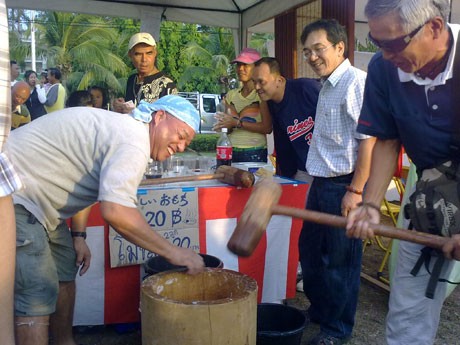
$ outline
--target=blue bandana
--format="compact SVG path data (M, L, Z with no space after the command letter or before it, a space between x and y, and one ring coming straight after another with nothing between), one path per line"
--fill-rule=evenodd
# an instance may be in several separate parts
M199 132L200 117L196 108L186 99L176 95L167 95L152 103L149 103L143 100L139 104L137 108L132 111L130 115L137 120L147 123L150 123L152 119L152 113L161 110L166 112L189 125L195 132Z

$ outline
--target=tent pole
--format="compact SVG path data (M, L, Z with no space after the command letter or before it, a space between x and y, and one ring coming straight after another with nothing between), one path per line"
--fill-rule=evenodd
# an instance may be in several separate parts
M150 9L144 10L141 13L141 26L140 31L149 33L153 36L156 41L160 41L160 29L161 25L162 17L165 12L163 8L154 8Z

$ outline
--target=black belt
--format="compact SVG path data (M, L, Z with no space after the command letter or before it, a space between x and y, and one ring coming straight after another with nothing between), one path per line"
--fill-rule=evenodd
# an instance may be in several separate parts
M321 179L333 181L336 180L341 180L349 178L352 178L354 174L354 172L351 172L351 173L344 175L337 176L331 177L318 177L314 176L314 179Z

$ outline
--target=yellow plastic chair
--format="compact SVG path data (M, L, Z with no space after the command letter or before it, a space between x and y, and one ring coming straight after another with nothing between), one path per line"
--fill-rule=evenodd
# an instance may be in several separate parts
M276 156L273 155L273 154L269 154L271 155L268 155L268 157L275 170L276 170Z

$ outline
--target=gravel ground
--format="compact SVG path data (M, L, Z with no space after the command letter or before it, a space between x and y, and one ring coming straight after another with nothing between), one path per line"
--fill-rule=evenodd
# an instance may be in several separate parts
M372 283L365 279L361 279L361 284L358 308L356 315L356 322L353 337L347 344L350 345L368 345L372 344L381 345L385 345L384 331L385 333L385 317L389 306L387 306L389 293L384 289ZM446 300L441 315L441 319L436 340L434 345L460 345L460 289L457 288ZM365 250L363 261L363 272L373 277L377 277L376 273L383 257L383 253L375 244ZM307 308L309 303L302 293L297 293L296 298L288 301L289 305L295 306L301 309ZM311 324L306 329L303 335L301 345L306 345L311 338L319 331L319 326ZM387 271L384 269L384 276L387 276ZM414 345L418 342L414 338Z
M384 337L384 322L387 311L388 293L385 289L374 284L362 278L359 301L353 338L347 344L352 345L367 345L372 344L381 345L385 344ZM76 327L76 338L79 344L90 345L137 345L141 344L140 328L135 326L131 332L122 331L120 327L110 326L98 326L96 327ZM440 325L435 345L460 345L460 289L456 289L446 301L442 312ZM367 247L363 259L363 272L372 277L376 277L376 272L385 253L374 244ZM303 293L297 293L296 298L287 300L286 304L305 310L309 304ZM305 345L319 330L318 325L310 324L305 330L302 339L301 345ZM382 275L387 276L386 269ZM187 345L185 344L170 344L174 345ZM417 344L415 338L413 344Z

